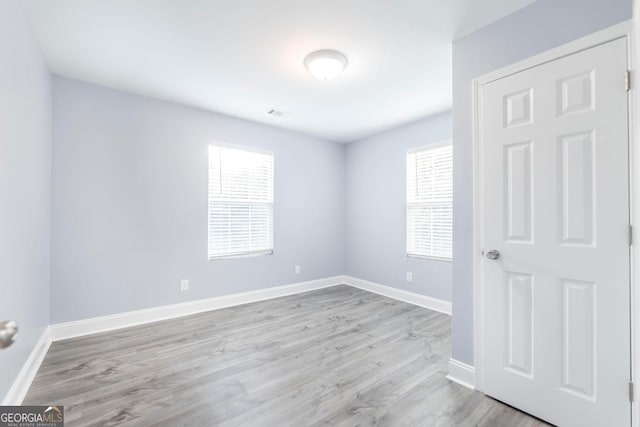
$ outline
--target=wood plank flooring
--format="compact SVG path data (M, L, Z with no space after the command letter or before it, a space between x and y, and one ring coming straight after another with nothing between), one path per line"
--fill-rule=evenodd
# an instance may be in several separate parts
M450 382L445 378L450 350L450 317L445 315L347 286L336 287L100 334L57 342L52 345L28 393L25 404L59 404L65 406L66 425L219 426L510 426L541 426L545 424L483 395Z

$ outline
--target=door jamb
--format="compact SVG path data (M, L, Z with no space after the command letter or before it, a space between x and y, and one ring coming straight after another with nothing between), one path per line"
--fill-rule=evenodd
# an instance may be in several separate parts
M634 58L640 66L640 58L635 58L634 45L633 21L628 20L555 48L479 77L472 80L473 153L473 242L474 312L475 388L481 391L484 389L484 362L483 358L484 322L484 315L482 311L484 294L484 266L482 252L484 248L484 239L482 227L483 197L482 191L483 187L481 121L482 116L481 105L482 86L491 82L520 72L597 46L621 38L627 38L627 58L630 69L640 69L634 66ZM640 145L636 134L640 134L640 118L634 119L634 105L640 105L640 85L633 81L629 98L629 125L630 221L634 228L634 242L640 242L640 236L637 229L640 228ZM640 289L634 289L640 285L640 251L634 251L632 246L631 251L630 312L631 330L630 345L631 377L640 387L640 373L633 368L640 365L640 353L634 349L640 348L640 316L635 313L635 307L640 307ZM640 406L637 401L632 403L632 425L640 427ZM640 34L638 38L640 49ZM638 104L632 102L634 98Z

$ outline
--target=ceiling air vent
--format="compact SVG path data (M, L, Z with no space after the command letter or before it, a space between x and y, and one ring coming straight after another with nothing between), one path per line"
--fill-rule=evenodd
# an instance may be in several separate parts
M270 109L272 110L267 111L267 115L268 114L275 117L281 117L291 115L291 113L285 111L274 109Z

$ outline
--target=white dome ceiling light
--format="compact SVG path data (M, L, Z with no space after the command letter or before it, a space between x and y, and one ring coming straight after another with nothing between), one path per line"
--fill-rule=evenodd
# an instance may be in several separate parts
M319 80L330 80L336 78L346 67L348 62L346 56L340 52L332 50L319 50L311 53L306 57L304 63L308 70Z

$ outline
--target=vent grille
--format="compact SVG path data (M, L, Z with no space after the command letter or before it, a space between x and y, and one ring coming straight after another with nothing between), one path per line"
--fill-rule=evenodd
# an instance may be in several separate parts
M285 111L274 109L270 109L272 110L267 111L267 115L268 114L275 117L281 117L291 115L291 113Z

